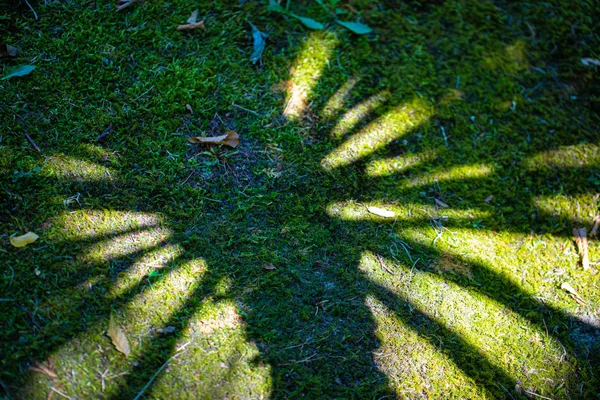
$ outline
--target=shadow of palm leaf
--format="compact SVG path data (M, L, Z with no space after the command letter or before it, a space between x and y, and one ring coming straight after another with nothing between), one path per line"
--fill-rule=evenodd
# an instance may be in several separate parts
M145 387L145 396L153 397L153 379L165 379L162 384L193 396L205 389L208 397L251 396L235 383L242 364L269 369L272 397L413 397L441 395L427 377L448 369L453 379L471 382L470 393L487 397L510 396L517 382L528 376L516 366L529 356L519 351L525 343L535 351L551 347L548 363L558 348L564 348L565 365L547 374L563 381L547 385L559 395L562 386L574 394L582 381L590 392L598 378L598 360L592 356L598 345L598 328L528 290L527 277L513 277L492 260L474 252L457 251L441 234L449 236L454 228L474 238L474 247L493 243L494 234L514 234L525 247L526 234L551 233L555 238L567 238L572 224L582 222L569 216L553 214L539 199L588 195L595 190L586 181L598 171L596 117L587 113L568 119L576 128L561 126L539 133L512 130L530 120L548 118L535 102L517 113L509 108L501 121L490 123L481 111L497 115L478 104L484 90L488 97L509 98L485 65L507 60L505 41L495 38L484 55L469 52L468 62L438 60L412 76L403 73L415 70L401 65L403 41L393 34L381 40L379 56L369 63L356 49L328 47L329 56L340 50L352 63L338 72L333 62L305 87L294 81L303 66L298 62L289 78L287 103L279 108L290 115L289 129L300 144L282 155L290 173L268 187L278 198L261 193L242 211L226 199L203 204L202 218L191 218L189 209L177 209L177 200L185 198L188 186L211 192L219 183L192 183L133 198L131 195L156 186L155 177L140 170L134 178L109 184L91 180L53 183L74 192L84 187L87 196L100 198L110 189L111 198L103 197L102 206L113 213L140 213L135 218L118 217L112 228L100 229L92 211L77 211L89 214L89 226L70 228L90 232L89 235L75 235L63 243L78 250L55 255L68 257L61 291L56 290L41 308L52 308L56 320L67 324L55 326L50 321L35 330L32 340L17 345L19 354L13 358L22 361L33 353L36 360L83 342L88 331L102 331L111 312L134 313L136 302L157 302L156 315L146 316L134 365L116 362L127 374L119 378L119 387L102 396L129 399ZM172 357L183 353L182 345L198 360L210 360L211 351L218 352L219 344L201 336L230 326L225 323L206 328L197 320L214 304L225 304L235 311L231 319L257 351L248 357L233 352L218 362L223 364L223 374L210 371L191 379L164 373L165 368L192 368ZM497 318L505 323L523 323L524 330L546 334L543 342L526 343L527 333L507 346L514 352L506 360L487 348L494 338L475 343L464 333L469 320L461 320L450 308L465 310L455 296L463 296L475 312L487 312L476 306L477 299L490 299ZM417 60L403 61L404 65L419 62L419 53L434 58L452 54L440 43L423 42L431 48L422 47L411 53ZM396 209L399 217L390 223L365 213L365 205L380 204ZM407 347L387 344L382 320L398 325L397 336L414 337ZM446 361L440 369L426 362L418 368L408 366L422 348ZM175 311L161 315L161 299L150 295L154 285L177 294L169 308ZM561 155L565 147L584 144L575 167ZM535 93L546 104L562 94L551 84ZM308 39L297 60L319 51L319 35ZM262 270L268 254L280 262L279 279ZM411 282L432 283L431 296L411 291ZM398 384L398 377L419 376L420 390ZM153 264L159 268L145 266L144 258L167 248L173 249ZM456 76L447 76L444 62L454 62ZM379 263L387 264L397 272L391 277L382 272ZM398 63L398 72L378 66L379 62ZM178 272L187 269L193 280L178 281ZM157 334L155 327L175 327L170 335ZM22 365L9 365L9 377L21 373ZM469 107L456 106L466 100L478 114L462 114ZM551 110L563 114L569 105L558 102ZM521 58L508 64L522 73ZM421 99L420 91L436 94L435 99ZM509 89L528 83L515 78ZM473 166L481 166L473 176L464 176ZM449 204L448 209L435 205L435 199ZM436 304L446 295L451 305ZM495 200L491 204L483 200L493 193ZM548 151L557 151L548 163ZM123 227L118 220L134 221Z

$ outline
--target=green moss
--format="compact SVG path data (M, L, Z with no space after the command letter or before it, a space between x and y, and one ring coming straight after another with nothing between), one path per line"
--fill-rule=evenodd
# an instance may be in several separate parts
M146 398L443 398L520 398L515 387L549 398L592 398L598 395L600 363L597 260L600 248L595 238L588 241L592 272L582 271L571 228L591 225L598 208L600 173L596 67L581 64L581 57L597 57L598 29L592 2L516 3L456 0L440 2L339 2L345 20L360 20L375 29L373 34L359 37L331 23L324 32L306 31L297 21L269 13L261 2L228 3L138 2L118 14L108 2L31 2L40 19L26 7L13 6L1 17L3 41L21 49L19 60L1 59L2 72L20 62L38 66L30 76L2 81L0 156L0 317L0 397L46 398L52 387L73 398L134 398L147 384ZM242 138L238 149L200 148L185 141L187 136L214 135L234 129ZM114 348L105 333L112 314L131 342L132 354L127 359ZM261 65L250 63L252 41L249 21L269 36ZM332 19L317 3L293 2L294 11L324 22ZM41 239L19 250L9 244L9 235L36 231ZM175 31L197 7L207 30ZM55 379L31 369L35 362L53 365ZM390 220L369 213L368 205L396 212ZM581 305L560 287L568 281L585 301ZM26 132L42 151L33 150Z

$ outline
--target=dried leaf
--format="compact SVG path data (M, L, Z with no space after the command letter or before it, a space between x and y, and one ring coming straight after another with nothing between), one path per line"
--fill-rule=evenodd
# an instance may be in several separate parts
M7 57L13 57L17 56L18 52L17 48L4 43L0 45L0 58Z
M194 24L197 22L198 10L197 8L196 10L194 10L190 17L186 22L188 23L186 24Z
M21 77L30 74L36 67L37 66L25 65L19 65L9 70L7 74L3 78L2 76L2 80L5 80L14 77Z
M190 30L201 29L205 30L204 21L200 21L195 23L190 24L186 24L180 25L175 29L179 31Z
M588 243L587 245L586 228L574 228L573 231L574 239L576 243L581 260L582 265L584 270L588 270L589 268Z
M585 66L596 65L596 66L600 66L600 60L595 59L591 58L582 58L581 61Z
M561 285L561 289L562 289L568 292L575 300L575 301L581 305L585 305L585 303L583 300L576 291L569 283L565 282L564 281Z
M434 200L436 204L437 205L444 208L449 208L449 205L436 198L435 200L434 198Z
M367 209L370 213L386 218L391 218L395 216L395 213L391 211L376 207L370 206L368 206Z
M20 236L14 237L10 237L10 243L15 247L19 247L17 248L23 247L27 245L36 241L39 237L38 235L32 232L29 232L25 234Z
M120 326L116 324L112 315L110 317L108 329L107 334L111 339L113 344L117 350L125 355L125 357L128 357L130 353L130 348L128 340Z
M492 201L493 197L493 195L488 196L484 201L487 203L490 203Z
M277 268L272 264L265 264L267 265L263 265L263 269L268 270L276 270Z
M233 148L237 147L239 143L239 135L234 131L229 131L227 134L213 137L192 137L188 138L188 142L197 143L213 145L226 145Z
M266 46L266 40L267 35L259 30L252 24L250 24L252 28L253 44L253 52L251 56L251 60L254 65L262 58L262 54Z
M122 10L130 6L138 0L119 0L116 6L116 10L117 12Z
M185 108L193 115L193 110L190 104L186 104Z

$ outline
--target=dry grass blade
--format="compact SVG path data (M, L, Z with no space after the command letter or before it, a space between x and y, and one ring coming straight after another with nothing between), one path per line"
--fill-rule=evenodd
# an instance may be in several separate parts
M116 349L122 353L127 357L129 356L131 350L129 345L128 340L121 328L116 324L112 315L110 317L108 330L107 334L111 339Z
M574 228L573 231L574 239L576 243L581 260L582 265L584 270L589 270L588 242L587 244L586 228Z
M600 215L596 215L594 219L593 220L594 224L592 229L590 232L589 236L592 237L596 235L599 227L600 225Z
M51 367L45 365L40 363L36 363L30 367L30 370L36 372L43 374L47 376L52 379L57 379L58 377Z
M437 199L433 199L435 200L435 204L441 207L445 208L449 208L449 205L436 198Z
M395 274L391 269L386 266L384 262L382 257L378 254L377 255L378 260L380 264L380 265L384 270L392 275L396 275Z

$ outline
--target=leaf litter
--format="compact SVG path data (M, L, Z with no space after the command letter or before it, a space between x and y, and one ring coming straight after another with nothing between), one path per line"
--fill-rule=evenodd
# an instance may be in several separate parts
M191 137L187 139L189 142L194 143L204 144L211 145L225 145L234 148L239 145L239 135L234 131L232 130L223 135L210 137Z
M25 234L20 236L16 236L10 237L10 242L13 246L18 248L27 246L27 245L32 243L36 241L39 237L38 235L33 232L29 232Z
M113 316L111 314L109 321L109 325L107 335L111 338L112 342L116 349L127 357L128 357L131 351L129 343L127 338L125 334L121 328L114 320Z

